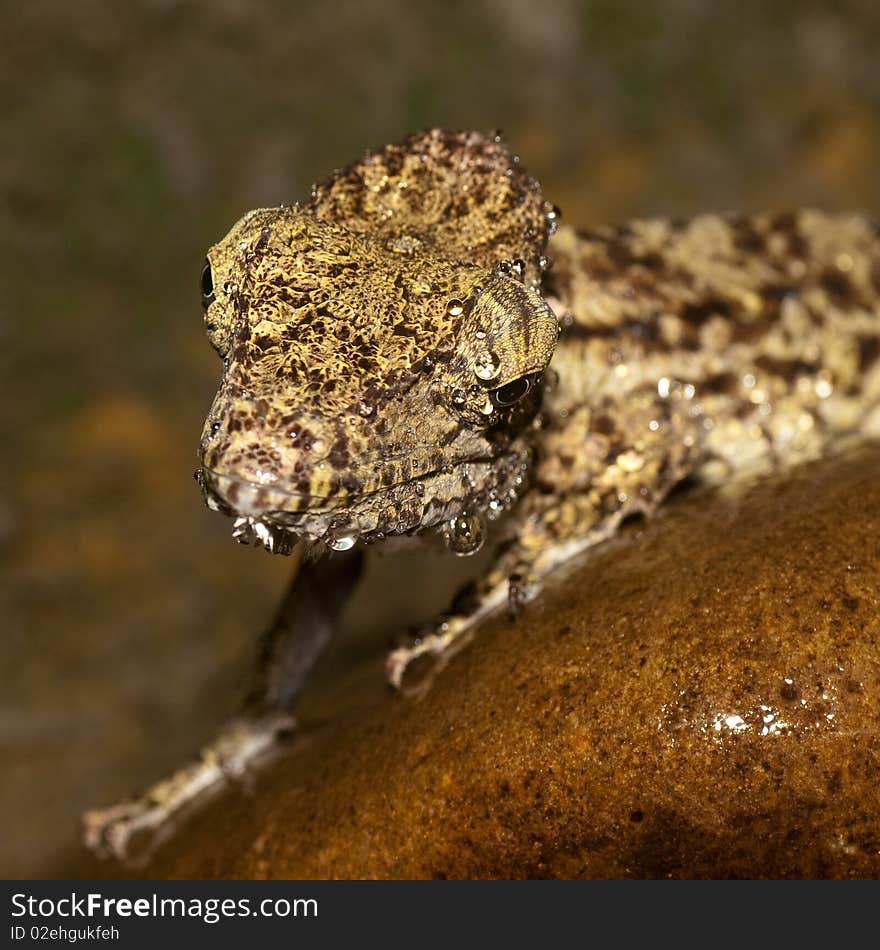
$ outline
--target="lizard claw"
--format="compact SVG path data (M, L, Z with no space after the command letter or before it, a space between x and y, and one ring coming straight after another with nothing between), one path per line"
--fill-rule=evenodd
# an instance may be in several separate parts
M274 711L259 718L234 720L215 741L202 750L198 759L155 785L141 796L106 808L88 811L82 818L82 832L85 845L101 859L112 858L132 866L140 866L147 862L157 849L178 827L183 816L208 795L217 791L229 782L242 779L252 765L275 747L279 739L295 727L295 719L287 713Z

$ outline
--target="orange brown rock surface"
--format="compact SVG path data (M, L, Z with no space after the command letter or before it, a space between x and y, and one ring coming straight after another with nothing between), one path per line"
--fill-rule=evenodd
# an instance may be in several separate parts
M661 517L631 530L558 579L513 625L503 616L489 621L418 702L377 691L375 665L346 686L345 710L327 726L302 738L247 791L236 788L196 815L144 870L150 877L407 878L880 877L880 450L873 446L753 487L738 496L681 496Z

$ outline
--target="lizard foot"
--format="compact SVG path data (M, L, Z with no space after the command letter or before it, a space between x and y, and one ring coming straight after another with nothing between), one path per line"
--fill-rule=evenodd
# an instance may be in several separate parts
M434 630L417 637L411 644L396 648L387 655L385 667L388 680L394 688L403 691L409 698L416 698L424 694L434 677L459 650L468 642L472 623L469 617L455 616L437 625ZM402 684L404 674L413 662L424 656L433 656L435 660L429 671L418 682L403 689Z
M386 658L386 675L392 686L403 691L409 698L422 696L435 677L460 650L470 642L474 630L483 619L506 604L512 614L536 595L538 588L532 581L527 565L517 565L514 571L503 571L491 577L488 583L470 597L466 608L445 618L435 626L428 629L411 643L393 650ZM434 661L429 671L412 685L402 688L403 676L413 662L427 656L433 657Z
M275 748L280 738L292 731L296 722L288 713L274 712L259 717L235 719L214 741L202 749L198 759L157 783L139 797L105 808L88 811L82 818L83 839L87 847L100 858L113 858L130 866L140 866L146 863L160 845L173 834L183 816L210 794L219 791L228 781L241 781L254 764Z

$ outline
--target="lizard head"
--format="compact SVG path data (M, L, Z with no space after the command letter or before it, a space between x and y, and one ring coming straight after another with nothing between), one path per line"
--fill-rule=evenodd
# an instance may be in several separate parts
M463 554L479 546L483 516L498 514L514 502L528 462L530 434L541 401L541 379L557 340L557 321L539 293L544 251L556 214L537 186L497 138L430 130L368 155L315 189L308 204L250 211L208 254L201 281L209 337L224 361L224 375L202 433L200 479L208 504L235 516L235 536L284 552L300 537L342 551L357 542L444 525L449 546Z

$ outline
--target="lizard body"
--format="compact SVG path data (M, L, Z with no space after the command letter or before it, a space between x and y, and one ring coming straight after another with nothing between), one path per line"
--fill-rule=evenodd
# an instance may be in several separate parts
M814 458L845 434L880 437L880 232L866 217L809 211L753 217L706 215L687 221L645 221L581 232L558 226L558 212L497 137L429 130L370 154L317 187L306 205L250 211L208 255L202 289L209 336L224 359L224 378L203 429L199 478L208 505L233 516L235 537L287 554L304 538L313 553L349 550L387 537L440 529L453 552L472 554L490 533L499 544L491 568L434 628L388 658L389 677L398 686L406 667L421 653L448 656L482 617L506 603L515 610L535 595L547 573L609 535L632 512L649 513L685 477L716 483ZM177 782L146 806L137 803L91 817L91 841L121 853L133 827L151 827L176 809L188 783ZM302 653L277 645L324 626L311 615L282 623L265 654L302 681ZM268 673L261 678L271 714L286 708L296 692ZM188 785L205 785L207 760L218 776L216 745ZM319 560L306 566L307 579L322 568Z

